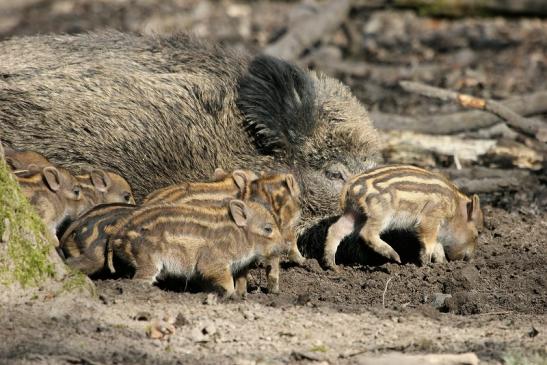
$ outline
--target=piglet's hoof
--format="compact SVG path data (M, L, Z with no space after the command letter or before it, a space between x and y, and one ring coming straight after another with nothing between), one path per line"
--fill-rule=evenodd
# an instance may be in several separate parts
M280 292L279 287L278 285L274 286L267 285L269 286L267 288L268 294L279 294Z
M306 262L306 258L302 256L302 255L298 253L299 254L291 254L289 257L289 262L290 260L293 264L294 263L299 266L303 266Z
M329 261L325 262L325 269L329 271L332 271L336 273L340 272L340 269L338 265L337 265L333 262L327 262Z

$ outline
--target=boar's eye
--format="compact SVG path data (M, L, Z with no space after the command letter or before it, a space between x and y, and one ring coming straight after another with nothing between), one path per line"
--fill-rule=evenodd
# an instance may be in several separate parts
M343 164L339 163L335 163L328 167L325 171L325 176L330 180L335 180L346 181L347 177L348 177L347 170Z
M273 232L273 228L271 224L268 224L264 225L263 229L265 233L269 235Z
M129 202L131 199L131 194L128 192L124 192L123 197L123 199L127 202Z
M326 174L327 178L331 180L345 180L343 175L341 172L337 171L327 171Z

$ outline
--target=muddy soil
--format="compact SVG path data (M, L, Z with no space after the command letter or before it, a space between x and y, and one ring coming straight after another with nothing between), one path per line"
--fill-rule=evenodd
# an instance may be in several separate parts
M312 258L304 268L286 267L281 277L282 293L278 295L264 293L265 278L260 269L254 270L247 299L220 301L213 294L181 292L172 288L184 287L184 282L163 283L171 288L147 287L126 279L96 281L98 293L96 298L54 297L46 291L23 303L15 297L5 298L0 319L0 364L181 364L192 363L215 364L275 364L308 363L357 364L366 356L392 352L421 353L475 352L485 364L496 364L513 356L522 356L539 364L544 362L547 340L546 293L547 233L546 215L528 215L521 212L510 213L486 207L487 228L483 234L476 257L469 262L457 262L421 267L412 264L342 265L339 273L325 272ZM175 331L161 339L150 338L150 327L168 327L172 322ZM451 294L443 302L443 294Z
M246 300L220 301L208 294L185 292L186 283L169 281L150 288L125 279L96 281L97 298L54 296L44 290L29 300L14 292L0 294L0 364L256 364L320 363L357 364L366 356L391 352L438 353L474 351L484 363L547 363L547 209L545 169L535 173L541 184L523 190L484 196L486 225L475 258L468 262L454 262L424 267L416 266L417 243L410 233L397 233L386 238L403 255L403 266L386 262L361 246L343 243L338 258L340 272L324 271L317 258L321 257L321 247L305 247L309 260L303 268L284 264L279 295L266 294L264 270L254 269ZM396 85L399 79L408 78L477 95L500 98L547 88L547 21L529 18L494 18L438 19L419 16L411 11L373 11L356 8L347 23L325 43L337 49L345 61L367 61L372 70L364 75L332 74L348 84L369 110L401 114L425 114L453 112L458 107L405 93ZM256 51L284 31L284 26L314 7L296 7L292 2L223 2L221 7L207 1L164 1L134 0L102 1L27 0L19 2L0 0L0 38L48 32L78 32L108 28L147 33L167 33L184 30L236 47ZM159 326L165 333L162 339L156 330Z

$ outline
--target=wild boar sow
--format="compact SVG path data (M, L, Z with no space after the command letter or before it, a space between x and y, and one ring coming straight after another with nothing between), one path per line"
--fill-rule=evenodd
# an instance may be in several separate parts
M147 37L109 32L101 34L40 36L14 39L0 43L0 133L6 144L14 148L36 150L55 163L62 163L75 172L87 166L100 166L118 173L133 187L137 200L156 189L184 181L198 181L208 178L218 165L226 170L243 169L290 172L295 176L302 190L304 226L337 210L337 196L346 178L373 166L378 156L378 138L365 109L344 85L326 76L306 71L276 58L241 54L182 35L167 38Z

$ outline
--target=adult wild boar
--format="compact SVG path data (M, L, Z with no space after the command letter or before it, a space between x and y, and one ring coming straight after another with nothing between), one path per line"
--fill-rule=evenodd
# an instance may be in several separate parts
M215 168L264 170L290 172L297 178L302 190L303 229L324 216L337 212L339 191L347 177L373 166L378 158L378 136L364 108L345 86L336 80L314 72L304 71L294 65L272 57L242 54L183 35L161 38L106 32L100 34L36 36L12 39L0 44L0 136L10 147L40 152L53 162L62 164L75 172L90 165L116 171L128 180L134 190L137 200L154 190L177 182L209 179Z

